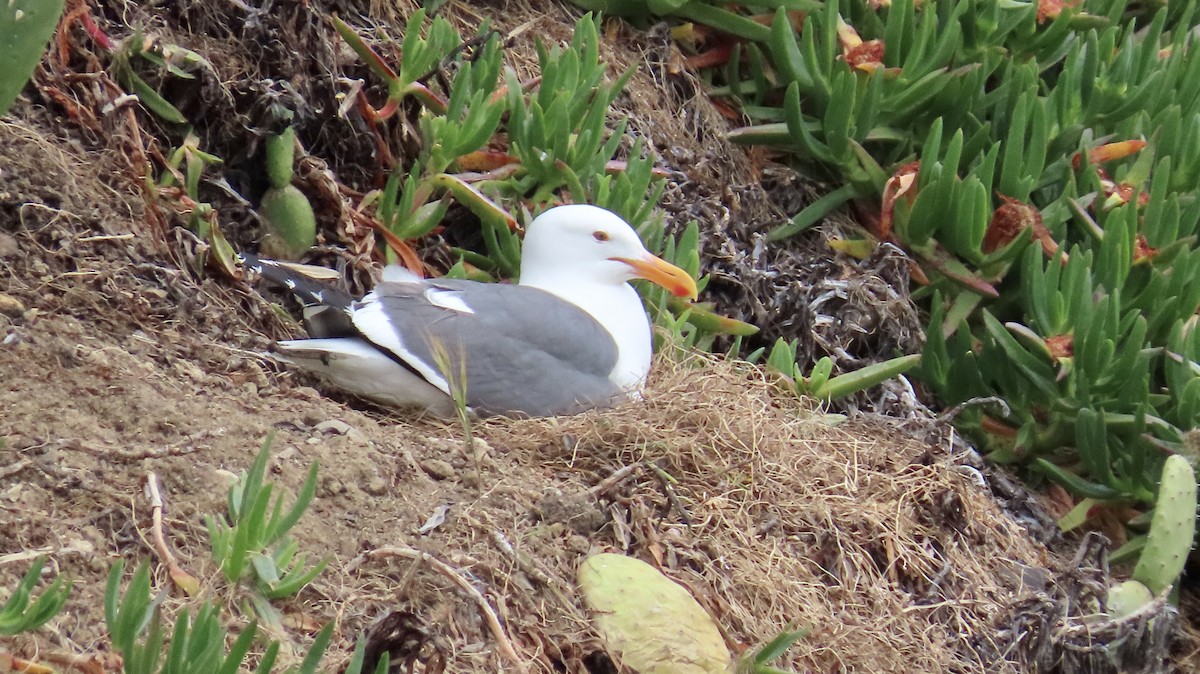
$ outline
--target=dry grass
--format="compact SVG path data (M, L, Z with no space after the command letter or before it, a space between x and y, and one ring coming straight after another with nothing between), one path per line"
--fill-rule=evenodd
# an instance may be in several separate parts
M1002 569L1045 565L1045 553L999 512L988 494L957 469L953 456L865 423L836 428L777 390L755 369L697 356L679 368L660 368L647 401L617 411L549 421L489 422L480 431L493 447L508 449L533 475L553 466L566 493L582 493L623 466L644 466L618 487L599 495L603 510L611 517L591 544L646 558L691 589L723 626L732 643L756 646L790 624L812 625L814 633L794 647L795 666L822 671L1000 671L1000 663L973 662L973 642L992 629L990 619L1020 591ZM572 578L578 555L543 561L564 582Z

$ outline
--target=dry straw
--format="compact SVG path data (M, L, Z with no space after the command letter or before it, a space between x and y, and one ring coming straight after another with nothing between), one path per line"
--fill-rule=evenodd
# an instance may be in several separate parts
M513 513L506 537L526 543L526 564L498 548L493 537L468 541L465 557L504 574L491 582L503 588L512 638L538 668L549 672L555 661L584 660L598 646L572 588L575 569L588 551L613 550L650 561L690 589L717 619L734 649L758 646L789 625L812 625L813 634L793 648L794 667L819 671L1004 671L1004 663L979 661L1002 647L982 648L996 628L991 621L1022 591L1020 579L1045 564L1044 554L944 452L904 436L857 424L837 428L775 387L756 369L697 356L682 365L660 367L645 400L614 411L550 420L490 421L477 428L494 452L514 464L489 486L495 495L504 494ZM476 532L498 524L494 509L488 525L477 520ZM521 567L535 567L543 580L536 580ZM522 521L521 512L535 513L535 522Z

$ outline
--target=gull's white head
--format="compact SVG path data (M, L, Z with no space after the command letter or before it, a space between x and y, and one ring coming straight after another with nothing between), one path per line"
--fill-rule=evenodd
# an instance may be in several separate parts
M616 214L595 206L579 204L554 207L539 215L528 227L524 241L522 255L521 284L547 288L569 282L618 286L637 278L646 279L663 287L677 296L695 298L697 291L695 283L687 272L651 254L644 246L634 229Z

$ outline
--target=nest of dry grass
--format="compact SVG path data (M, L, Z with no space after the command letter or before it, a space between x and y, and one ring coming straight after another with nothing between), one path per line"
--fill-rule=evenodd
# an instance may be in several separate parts
M351 566L360 584L347 578L347 593L363 598L390 595L432 625L429 641L447 663L479 658L478 646L499 636L452 574L471 579L494 608L514 653L492 665L510 668L521 662L533 671L593 671L605 653L574 590L575 569L586 555L603 549L646 559L687 587L712 614L736 651L758 646L789 625L809 625L814 631L791 650L789 665L801 671L1016 671L1004 648L994 644L994 618L1030 589L1021 582L1030 569L1045 569L1048 554L998 509L988 493L945 452L863 424L834 425L777 389L756 369L695 357L675 368L660 368L646 401L613 411L552 420L488 421L478 429L485 451L479 498L459 506L424 545L369 551Z

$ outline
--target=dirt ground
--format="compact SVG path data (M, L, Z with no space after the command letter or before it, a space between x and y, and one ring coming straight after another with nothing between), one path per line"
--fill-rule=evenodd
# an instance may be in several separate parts
M692 354L661 354L645 402L571 418L488 421L477 425L474 456L458 424L391 414L339 395L263 356L272 339L299 333L257 289L194 268L195 238L179 227L157 230L128 163L128 139L103 140L36 92L0 123L0 588L11 587L39 554L76 581L67 609L37 633L0 641L10 652L70 671L115 672L103 623L103 580L114 561L154 560L155 588L169 592L168 612L211 599L225 606L228 626L239 630L250 618L238 592L225 585L209 555L204 517L223 513L227 487L273 432L270 477L295 493L313 461L320 463L317 497L295 531L307 555L331 560L326 571L297 597L279 602L286 630L273 635L301 654L318 628L333 621L336 634L323 671L338 671L359 635L393 615L395 637L418 671L478 672L615 672L574 586L575 568L590 553L613 550L651 562L689 589L716 620L733 652L755 648L792 624L812 628L779 665L803 672L1186 671L1197 663L1192 590L1185 591L1183 620L1164 607L1158 618L1100 640L1085 620L1108 581L1103 555L1085 541L1057 537L1038 503L1007 476L984 467L940 421L863 416L843 422L782 391L759 369ZM728 277L714 287L729 303L767 281L733 279L734 260L753 235L745 231L779 214L756 181L755 158L717 142L715 114L678 80L663 81L647 55L652 39L616 40L628 27L608 27L617 65L644 64L623 103L641 126L673 140L674 162L694 167L668 191L666 206L673 216L699 217L709 233L707 267ZM200 599L173 590L152 541L151 506L144 489L150 475L161 485L167 542L183 566L203 582ZM787 253L792 268L829 270L836 262L808 242ZM571 10L555 6L540 12L543 38L566 35ZM528 7L495 17L502 30L529 20ZM906 318L875 346L882 351L906 338ZM775 311L784 294L746 309L744 316ZM1156 661L1169 635L1178 635L1171 664ZM666 115L661 102L687 99ZM235 244L254 244L233 228ZM678 141L691 128L692 147Z

